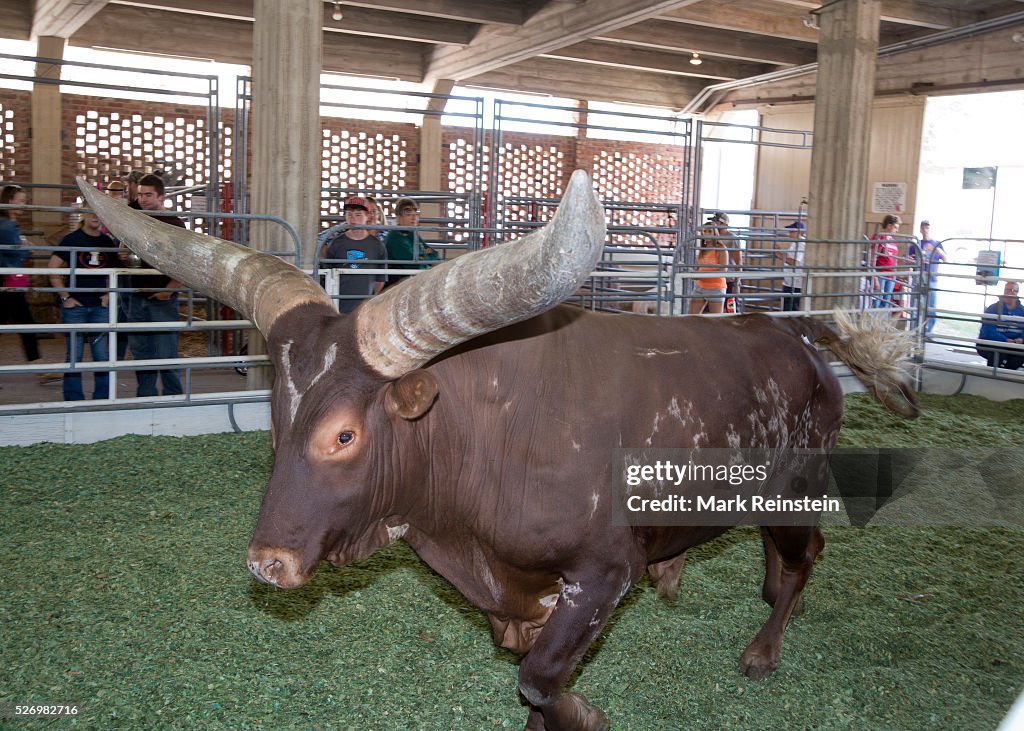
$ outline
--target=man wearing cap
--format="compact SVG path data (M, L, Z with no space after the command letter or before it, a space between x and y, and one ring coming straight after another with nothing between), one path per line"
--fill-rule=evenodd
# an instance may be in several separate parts
M936 306L938 283L938 267L941 262L947 261L946 253L941 242L932 239L930 235L930 223L927 219L920 222L920 235L919 242L910 244L908 248L908 258L916 264L919 260L927 263L929 279L927 317L925 331L930 334L934 328L936 321L934 310Z
M348 229L321 245L320 256L323 268L342 268L349 269L372 268L383 268L387 255L384 245L378 238L370 235L368 230L356 227L365 226L369 221L369 202L361 196L352 196L346 200L343 210ZM352 312L365 299L380 292L386 277L382 274L347 274L340 275L339 292L339 311L343 313Z
M978 339L1018 345L1024 344L1024 309L1019 298L1020 283L1016 281L1006 281L1003 294L995 303L986 308L979 333ZM1024 362L1024 350L1019 349L1011 350L993 349L991 345L978 344L975 349L985 359L989 366L1015 370L1020 369Z
M803 266L805 249L804 232L806 228L804 222L798 220L791 223L785 227L788 237L792 240L786 248L777 252L776 256L782 260L785 274L782 287L784 294L782 301L782 311L800 311L803 278L800 270Z

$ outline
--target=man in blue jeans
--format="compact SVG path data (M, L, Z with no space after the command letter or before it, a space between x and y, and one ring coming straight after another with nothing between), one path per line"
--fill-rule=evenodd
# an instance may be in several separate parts
M178 302L178 293L160 290L179 288L180 283L163 274L149 275L134 275L129 277L127 286L141 291L132 292L122 297L121 301L127 322L175 322L179 321ZM177 358L178 354L178 333L174 331L158 332L132 332L127 339L134 360ZM158 372L162 383L163 395L179 395L184 393L178 369L136 370L137 386L136 395L140 397L158 396L156 384ZM143 211L164 211L165 185L159 176L148 174L139 179L137 203ZM154 215L157 220L184 228L186 223L178 217L171 215ZM141 261L142 268L153 268L147 262Z
M108 292L97 291L109 288L107 275L86 275L89 270L116 266L116 257L113 252L96 251L104 248L111 249L116 247L114 241L102 231L102 225L94 213L83 213L77 229L63 238L59 245L69 249L54 252L47 263L49 268L71 268L76 272L73 278L56 275L50 275L50 285L57 289L60 302L60 319L63 324L109 323ZM72 365L81 363L84 358L84 344L87 339L93 362L106 361L109 357L109 336L106 332L70 333L66 337L66 358ZM85 400L81 371L69 371L63 375L63 396L66 401ZM109 371L95 371L93 399L109 399Z

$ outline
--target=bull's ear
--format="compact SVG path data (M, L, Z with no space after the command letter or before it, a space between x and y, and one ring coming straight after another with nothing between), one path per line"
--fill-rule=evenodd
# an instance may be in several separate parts
M439 393L439 386L435 377L430 373L424 370L414 370L404 375L389 386L385 398L385 410L392 416L396 415L407 420L417 419L426 413L433 404Z

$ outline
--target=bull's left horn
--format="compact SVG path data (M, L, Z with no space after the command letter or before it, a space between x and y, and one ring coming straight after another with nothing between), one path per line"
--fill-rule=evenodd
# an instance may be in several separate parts
M336 311L329 297L312 279L294 266L275 257L222 239L202 235L161 222L103 194L79 176L76 181L89 206L114 235L156 268L193 289L204 293L242 313L266 336L279 316L302 303L319 302Z
M417 275L361 305L357 312L357 343L364 360L382 375L394 378L419 367L446 350L469 339L540 314L570 297L591 273L601 254L606 234L605 216L587 173L575 171L553 218L545 227L514 243L502 244L462 256Z

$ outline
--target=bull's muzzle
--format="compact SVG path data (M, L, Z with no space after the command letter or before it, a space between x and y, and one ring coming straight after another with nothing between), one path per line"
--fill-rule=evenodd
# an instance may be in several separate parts
M250 571L256 578L262 582L286 589L296 588L304 584L310 578L301 571L301 563L297 553L289 549L273 547L268 548L251 546L247 556L247 564Z

